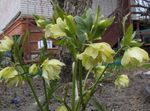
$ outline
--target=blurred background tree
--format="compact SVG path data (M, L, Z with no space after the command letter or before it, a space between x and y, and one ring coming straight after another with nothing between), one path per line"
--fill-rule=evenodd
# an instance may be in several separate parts
M72 15L81 15L85 9L86 9L92 6L92 0L57 0L60 6L67 12Z

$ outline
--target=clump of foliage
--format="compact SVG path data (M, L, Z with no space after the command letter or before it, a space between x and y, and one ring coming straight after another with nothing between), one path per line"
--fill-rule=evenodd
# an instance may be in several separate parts
M114 60L115 56L121 52L119 51L125 51L121 61L122 66L127 67L134 67L149 61L149 57L147 52L137 46L140 44L133 40L134 35L133 31L133 27L131 24L126 31L125 26L125 22L123 22L124 36L121 42L121 47L117 50L113 50L109 44L104 42L98 43L94 43L94 40L101 39L105 31L113 22L114 18L105 18L101 17L99 7L96 13L95 13L90 9L85 12L82 16L76 16L68 15L57 5L53 3L54 9L54 13L53 18L49 21L42 17L35 15L36 22L38 26L44 29L45 33L45 37L43 40L45 45L40 56L40 62L32 64L31 66L24 64L23 57L22 58L23 49L27 36L22 40L19 38L14 41L8 37L4 37L3 41L0 45L0 51L6 52L11 50L13 54L13 61L12 65L5 68L0 71L0 78L4 81L9 85L13 85L17 86L25 83L25 82L29 84L38 106L39 106L40 111L50 111L49 106L49 100L58 87L58 80L61 79L59 75L62 67L65 67L65 64L56 59L50 59L48 55L44 53L47 50L45 41L50 38L55 39L57 44L64 47L67 47L73 59L72 68L72 101L71 106L68 105L66 100L67 96L67 86L64 98L62 101L62 106L57 107L56 111L85 111L88 104L97 89L97 85L102 82L105 78L108 67ZM35 77L42 78L45 95L45 101L43 105L37 96L35 89L32 82ZM128 86L129 80L127 75L122 74L117 77L115 81L115 85L119 88ZM87 86L87 81L90 76L93 76L94 78L93 84ZM83 73L87 76L84 78Z

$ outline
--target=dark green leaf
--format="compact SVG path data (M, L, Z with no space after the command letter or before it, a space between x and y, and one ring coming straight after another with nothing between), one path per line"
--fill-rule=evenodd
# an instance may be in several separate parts
M86 14L86 18L84 20L87 27L87 31L90 32L92 28L94 20L93 19L94 14L93 13L92 9L88 9Z
M97 25L100 15L100 6L98 2L97 12L95 16L94 26L97 27Z
M56 22L56 20L59 16L63 21L64 19L64 15L66 15L66 13L62 10L64 9L61 9L59 5L54 3L51 1L53 8L53 21Z
M77 33L78 43L79 41L80 47L84 44L85 44L85 42L87 38L86 37L86 33L85 32L81 32L81 30L78 30Z
M77 24L77 29L83 31L87 32L85 31L87 31L87 26L83 19L80 17L79 16L75 16L75 21Z

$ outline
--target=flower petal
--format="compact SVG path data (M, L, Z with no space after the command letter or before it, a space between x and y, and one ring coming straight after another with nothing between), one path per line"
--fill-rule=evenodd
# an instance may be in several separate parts
M145 62L148 61L149 61L149 57L147 52L144 50L138 47L133 47L131 48L130 48L125 52L121 61L121 64L124 66L130 66L128 65L133 66L135 66L140 65L140 64Z

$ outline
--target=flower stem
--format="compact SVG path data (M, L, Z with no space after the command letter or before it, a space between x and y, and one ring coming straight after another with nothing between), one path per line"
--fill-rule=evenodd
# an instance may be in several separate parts
M93 68L94 67L90 68L91 69L87 72L86 77L84 81L83 90L85 90L87 80Z
M39 106L40 111L44 111L43 110L41 103L40 103L35 91L30 80L31 79L26 78L26 80L28 83L30 87L34 97L36 101L38 106Z
M49 102L47 94L46 84L44 78L43 81L44 91L46 103L46 111L49 111Z
M77 65L77 61L75 61L73 69L73 73L72 82L73 80L72 87L72 111L75 111L75 100L76 90L75 92L76 88L75 90L76 86L76 79Z
M78 104L80 107L80 102L82 106L84 106L83 97L83 92L82 79L82 69L83 69L81 61L79 61L78 63L78 67L79 81L79 89L80 93L79 91L80 96L80 100L79 101L76 109L78 110Z
M82 109L82 111L84 111L86 107L87 104L95 92L97 84L100 82L101 82L102 78L105 73L105 72L107 69L109 65L110 64L107 64L101 75L97 80L92 87L91 92L89 97L85 103L85 105ZM120 48L119 48L114 57L124 48L122 47ZM89 71L90 73L90 70ZM88 75L88 74L87 73L87 75Z

